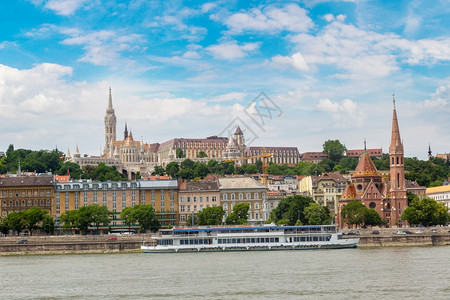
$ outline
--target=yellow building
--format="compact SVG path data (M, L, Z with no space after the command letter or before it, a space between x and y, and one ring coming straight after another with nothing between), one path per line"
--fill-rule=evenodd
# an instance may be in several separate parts
M54 210L52 209L52 205L54 197L54 176L20 176L16 177L0 177L0 216L5 217L10 213L16 211L20 211L32 208L33 207L40 207L49 211L50 216L54 214Z
M324 173L319 176L307 176L303 178L299 181L299 194L310 197L317 203L323 206L327 206L332 214L333 215L337 214L339 200L344 190L348 183L348 179L338 173Z
M125 207L133 207L139 204L151 204L155 210L156 217L160 220L162 227L166 227L176 225L178 205L176 200L178 197L178 185L176 180L161 180L122 182L92 182L86 181L66 182L55 183L55 198L53 210L57 221L62 214L67 211L79 209L80 207L95 204L106 206L109 210L114 212L109 228L120 228L124 227L120 218L120 214Z

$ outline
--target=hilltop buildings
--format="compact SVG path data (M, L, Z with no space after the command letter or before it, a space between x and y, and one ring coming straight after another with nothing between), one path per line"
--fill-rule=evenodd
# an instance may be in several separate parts
M186 158L206 162L211 159L219 161L248 157L262 154L262 147L246 147L244 133L238 125L234 134L227 137L212 136L205 138L177 138L161 143L146 143L134 140L132 132L128 132L126 123L123 140L118 140L116 132L117 120L113 106L111 89L109 89L108 105L104 119L105 129L105 144L102 156L92 157L82 157L77 145L73 157L68 149L64 160L77 163L82 167L88 165L97 165L102 162L109 166L114 166L130 179L135 179L138 172L144 176L149 176L157 165L165 167L170 162L175 161L180 162ZM269 158L268 162L273 162L277 164L285 164L294 165L299 162L300 156L297 147L266 147L266 149L275 155ZM256 158L251 159L242 159L241 163L256 163ZM183 157L177 157L177 151L182 151Z

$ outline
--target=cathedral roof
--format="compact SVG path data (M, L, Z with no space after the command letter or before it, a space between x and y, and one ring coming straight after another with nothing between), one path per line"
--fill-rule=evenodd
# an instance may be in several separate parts
M360 157L359 162L352 176L352 178L361 177L369 177L380 176L372 160L366 150Z
M355 186L351 183L347 185L342 194L340 198L340 200L352 200L357 199Z
M240 135L244 133L242 131L240 127L241 126L237 126L235 133L235 135L239 135L238 134Z

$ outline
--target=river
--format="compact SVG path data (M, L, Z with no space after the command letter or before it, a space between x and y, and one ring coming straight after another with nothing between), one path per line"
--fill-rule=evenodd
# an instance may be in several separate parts
M123 254L20 256L0 257L0 294L2 299L176 299L368 299L403 299L407 298L448 299L450 292L450 246L434 247L402 247L359 249L245 252L157 254Z

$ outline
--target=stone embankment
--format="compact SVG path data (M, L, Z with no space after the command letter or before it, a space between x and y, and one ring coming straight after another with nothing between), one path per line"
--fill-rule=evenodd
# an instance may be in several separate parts
M140 252L140 247L144 240L150 240L150 235L121 235L117 236L111 235L105 235L87 236L75 235L63 236L46 236L18 237L16 236L0 237L0 255L15 255L38 254L60 254L93 253L108 253L131 252Z
M393 246L435 246L450 245L450 227L438 227L434 228L377 228L365 229L343 230L345 234L350 232L354 233L359 232L360 242L358 246L363 248L366 247ZM398 231L405 232L411 232L407 234L397 234ZM379 232L376 234L373 232L375 231Z

